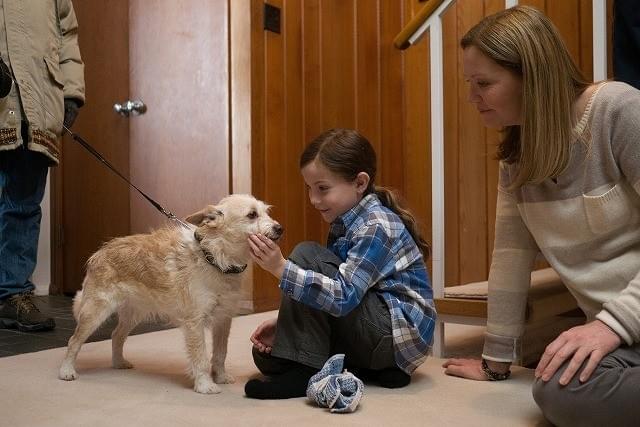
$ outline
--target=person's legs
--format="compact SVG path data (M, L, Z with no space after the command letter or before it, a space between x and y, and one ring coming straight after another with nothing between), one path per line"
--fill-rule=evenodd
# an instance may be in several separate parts
M331 354L345 353L345 366L366 381L373 381L384 387L391 388L396 388L408 385L411 377L397 366L395 359L395 351L390 313L386 302L374 291L368 291L360 305L345 317L334 320Z
M42 316L30 300L30 296L24 294L32 291L34 286L29 279L35 269L40 225L42 215L40 206L44 193L48 168L48 160L41 154L19 147L18 149L7 151L0 151L0 260L0 302L3 302L0 312L0 327L17 327L24 330L50 329L54 326L53 319L48 319Z
M331 315L283 296L279 310L275 340L270 355L253 351L254 361L262 373L271 377L268 381L250 380L245 386L245 392L248 397L267 399L298 397L304 396L309 378L320 369L330 355L331 325ZM333 278L342 260L327 249L314 242L303 242L296 246L289 259L304 269L311 269Z
M581 384L578 379L580 370L568 385L564 386L559 385L558 381L567 365L563 365L547 383L538 379L533 384L533 397L547 419L556 426L602 426L606 425L625 426L639 425L640 407L637 403L637 397L640 392L640 344L631 347L623 346L605 357L587 382Z

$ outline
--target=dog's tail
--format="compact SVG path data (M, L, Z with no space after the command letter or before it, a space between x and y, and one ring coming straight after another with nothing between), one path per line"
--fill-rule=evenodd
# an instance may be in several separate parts
M76 321L78 320L80 308L81 308L83 292L82 290L79 290L76 294L73 301L73 314Z

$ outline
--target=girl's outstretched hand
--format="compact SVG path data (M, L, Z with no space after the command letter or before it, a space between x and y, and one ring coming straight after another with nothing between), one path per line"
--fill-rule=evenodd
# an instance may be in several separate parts
M489 380L482 369L481 360L475 359L448 359L442 366L445 370L445 374L474 380L482 381Z
M259 325L250 337L250 340L258 351L262 353L264 352L269 353L271 352L272 348L275 338L277 322L277 317L269 320L265 321Z
M259 234L253 234L248 239L251 254L253 261L272 274L277 278L280 279L284 271L286 260L283 258L280 247L270 239L263 235Z

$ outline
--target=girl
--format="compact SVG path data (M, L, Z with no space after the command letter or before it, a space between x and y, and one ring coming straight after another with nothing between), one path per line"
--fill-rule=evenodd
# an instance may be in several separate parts
M489 277L489 306L486 336L482 360L451 360L445 363L446 373L478 380L502 380L508 377L510 363L514 360L518 338L523 330L525 307L531 272L537 254L541 252L569 288L587 317L587 323L564 332L548 346L535 371L534 397L546 417L555 425L637 425L637 393L640 382L640 142L640 92L627 84L616 82L591 83L584 78L572 60L556 29L548 18L534 8L521 6L485 18L462 38L464 73L470 84L470 101L476 105L486 125L504 129L504 139L499 147L500 169L494 252Z
M252 335L254 361L261 372L269 377L266 381L254 379L246 383L245 392L248 397L266 399L290 398L304 396L309 378L320 369L330 356L337 353L345 353L345 366L365 379L376 380L381 386L392 388L406 386L410 381L410 375L425 359L431 344L435 321L432 291L424 261L429 246L419 234L415 221L409 212L399 207L394 195L387 189L375 186L376 155L369 142L354 130L332 129L320 135L303 152L300 159L301 172L308 190L311 203L331 226L328 238L328 249L315 243L305 242L296 246L288 260L284 259L277 244L261 235L250 236L249 243L256 263L279 279L283 294L278 317L260 325Z

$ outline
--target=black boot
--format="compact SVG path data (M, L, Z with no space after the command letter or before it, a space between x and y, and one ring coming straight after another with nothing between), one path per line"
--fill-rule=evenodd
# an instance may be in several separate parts
M248 381L245 385L245 393L247 397L259 399L283 399L301 397L306 396L306 390L309 380L318 370L315 368L300 364L296 364L293 368L281 374L270 376L265 380L253 379Z

